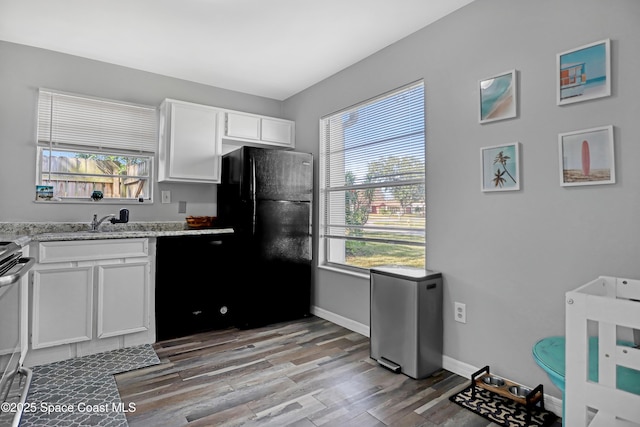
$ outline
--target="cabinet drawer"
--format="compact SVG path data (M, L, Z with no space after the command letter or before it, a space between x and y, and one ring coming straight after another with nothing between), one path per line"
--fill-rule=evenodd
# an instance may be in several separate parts
M60 241L42 242L39 244L38 257L38 262L42 264L48 263L96 260L137 257L145 257L149 255L148 246L148 239L144 238L133 238L131 239L108 239L77 241Z

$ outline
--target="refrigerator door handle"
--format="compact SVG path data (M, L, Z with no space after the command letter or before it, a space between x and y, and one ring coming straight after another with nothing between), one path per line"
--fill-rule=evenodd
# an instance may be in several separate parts
M250 155L250 171L251 175L250 180L250 194L252 202L252 234L255 235L256 230L257 210L256 212L257 207L256 198L256 168L255 159Z

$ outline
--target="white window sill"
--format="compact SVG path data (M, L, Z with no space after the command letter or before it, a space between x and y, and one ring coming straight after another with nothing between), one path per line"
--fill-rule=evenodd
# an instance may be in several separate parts
M59 199L55 200L53 199L51 200L34 200L33 202L37 204L82 204L105 205L146 205L153 204L153 201L146 199L141 202L137 200L125 199L103 199L98 201L94 201L90 199Z
M330 271L337 273L343 274L360 278L368 280L370 279L370 275L368 272L364 273L365 272L359 272L326 265L319 265L318 268L319 269Z

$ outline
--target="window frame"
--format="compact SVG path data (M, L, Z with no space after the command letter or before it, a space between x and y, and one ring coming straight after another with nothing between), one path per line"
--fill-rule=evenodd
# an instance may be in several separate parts
M424 83L422 79L392 90L320 118L319 123L320 154L319 159L319 179L320 185L318 254L319 252L319 266L349 273L369 273L370 268L347 264L346 257L344 263L330 260L332 240L375 242L396 245L421 246L424 256L422 268L426 268L426 127L424 89ZM331 172L331 165L329 165L328 153L331 143L328 139L328 123L330 119L353 112L392 97L412 90L419 87L422 89L421 107L422 117L421 141L424 146L421 174L420 178L403 181L396 184L387 183L363 183L351 185L334 185L328 184ZM338 225L330 220L332 213L328 209L332 208L329 201L330 193L342 190L346 191L353 190L380 189L404 185L415 185L422 186L422 201L423 221L420 229L422 241L417 243L404 240L388 239L381 239L353 236L340 236L329 234L328 229L341 226L344 230L357 228L374 230L377 226L355 225L346 223ZM399 227L395 231L410 231ZM339 215L343 215L340 211Z
M155 156L147 153L141 154L142 153L120 151L118 152L109 151L87 150L79 150L78 147L56 145L51 151L64 151L79 154L130 157L135 157L145 159L148 165L148 175L105 175L56 172L44 171L42 167L44 152L49 150L49 146L38 145L37 150L36 185L46 185L43 178L48 174L52 175L56 174L61 175L73 175L91 177L98 177L131 178L146 179L148 183L149 193L149 198L137 198L105 197L99 202L105 204L153 204L154 164L155 160ZM90 197L57 196L52 200L47 201L43 203L95 203Z

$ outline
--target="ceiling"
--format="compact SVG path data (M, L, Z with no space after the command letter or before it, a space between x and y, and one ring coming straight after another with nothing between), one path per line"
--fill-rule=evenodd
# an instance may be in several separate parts
M143 0L0 0L0 40L43 48L209 85L279 100L285 99L359 61L469 3L474 0Z

